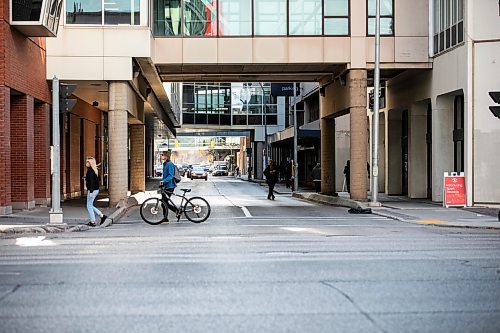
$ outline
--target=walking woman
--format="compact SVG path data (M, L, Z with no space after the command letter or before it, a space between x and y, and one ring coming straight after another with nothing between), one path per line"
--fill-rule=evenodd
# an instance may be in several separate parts
M99 181L98 170L95 158L93 157L88 157L86 161L86 165L87 171L85 177L85 187L87 191L87 209L89 214L90 222L87 223L88 226L95 227L96 225L96 221L95 212L99 215L101 219L100 224L104 222L107 217L99 210L94 206L94 201L97 196L99 192Z
M278 170L273 160L269 160L268 165L264 171L264 175L266 176L266 183L268 184L269 188L267 199L272 200L276 199L275 198L274 193L274 188L278 180Z

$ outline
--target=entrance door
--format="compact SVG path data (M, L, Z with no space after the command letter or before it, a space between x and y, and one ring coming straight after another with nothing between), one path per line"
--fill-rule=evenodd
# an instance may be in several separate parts
M408 166L409 162L408 145L408 110L404 110L402 114L402 122L401 126L402 130L401 134L402 162L402 195L408 195Z

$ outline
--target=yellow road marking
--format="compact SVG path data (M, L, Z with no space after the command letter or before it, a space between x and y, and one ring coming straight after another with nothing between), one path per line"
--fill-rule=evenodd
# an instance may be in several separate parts
M425 224L438 224L446 222L447 221L439 220L418 220L417 222Z

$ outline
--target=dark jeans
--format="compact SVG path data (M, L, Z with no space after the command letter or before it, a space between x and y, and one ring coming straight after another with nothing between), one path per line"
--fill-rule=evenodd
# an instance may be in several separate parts
M314 182L315 188L315 190L318 194L321 190L321 181L315 180Z
M268 183L269 188L268 197L268 198L272 198L276 197L274 195L274 188L276 183L272 182Z
M162 191L162 200L166 202L167 204L168 209L165 212L165 216L164 214L165 219L168 218L168 210L172 210L176 215L178 212L177 208L171 204L168 198L170 198L175 188L168 188L164 190L166 191Z

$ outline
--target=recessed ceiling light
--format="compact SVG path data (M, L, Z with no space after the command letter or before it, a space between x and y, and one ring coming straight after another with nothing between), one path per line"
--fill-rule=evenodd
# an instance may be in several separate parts
M101 86L101 84L99 83L92 83L89 85L94 86Z

